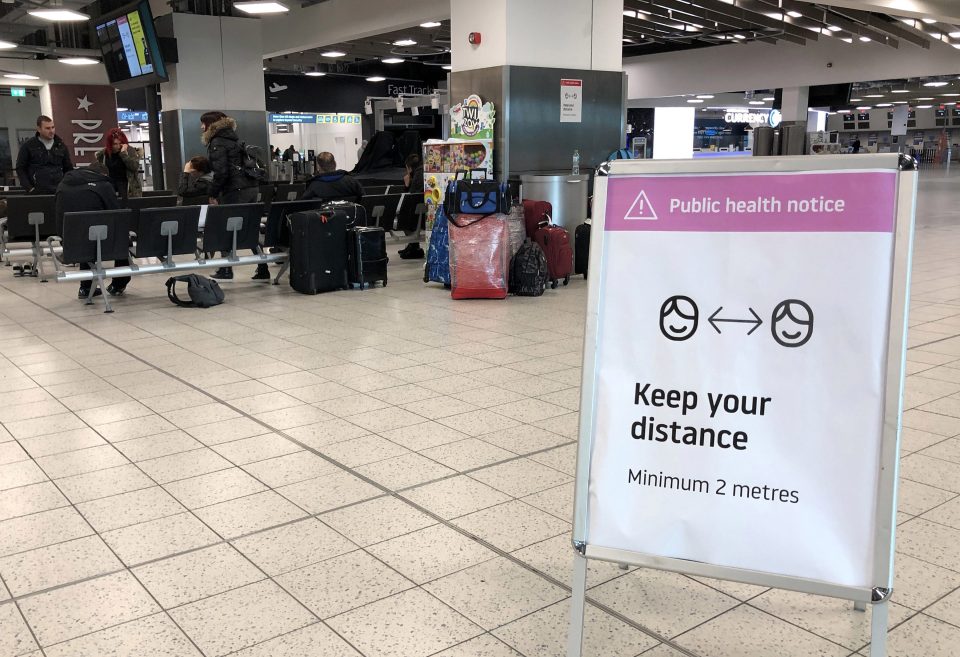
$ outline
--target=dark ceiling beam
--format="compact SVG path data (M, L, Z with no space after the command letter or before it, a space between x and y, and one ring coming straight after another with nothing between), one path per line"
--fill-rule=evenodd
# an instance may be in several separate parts
M765 31L759 31L754 27L745 27L734 20L723 16L718 16L713 20L709 20L693 17L658 8L654 8L649 11L642 10L647 16L648 21L656 20L672 26L679 20L688 22L686 24L702 25L698 32L692 32L693 37L702 42L715 45L721 44L725 40L717 38L718 34L727 35L734 33L742 33L749 36L745 39L730 41L736 43L742 43L750 41L757 41L776 45L778 38L782 38L782 29L776 34L772 34ZM628 16L626 21L637 20Z
M911 30L867 12L845 8L831 7L831 13L842 15L850 19L863 23L925 49L930 49L931 45L930 40Z
M710 16L720 15L735 19L744 23L782 30L787 34L803 39L816 40L817 35L809 31L782 21L778 19L772 19L761 12L749 10L717 0L695 0L696 4L706 10ZM682 7L691 5L684 5L676 0L644 0L651 3L655 2L660 5L682 11Z
M710 31L756 33L764 35L764 39L775 38L784 39L802 46L806 44L805 38L788 34L782 25L774 26L779 34L767 34L756 26L736 19L726 14L715 13L700 7L662 0L625 0L624 8L645 13L657 19L675 23L679 21L702 25L701 36ZM760 41L760 37L753 37L749 40ZM794 28L798 33L800 28Z

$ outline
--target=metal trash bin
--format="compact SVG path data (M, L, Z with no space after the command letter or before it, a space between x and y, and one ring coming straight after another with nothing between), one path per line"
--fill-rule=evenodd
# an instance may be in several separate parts
M570 235L571 246L575 247L575 229L587 219L589 175L583 174L578 175L564 174L545 175L531 174L521 176L521 195L523 199L537 200L550 202L553 208L553 223L567 230Z

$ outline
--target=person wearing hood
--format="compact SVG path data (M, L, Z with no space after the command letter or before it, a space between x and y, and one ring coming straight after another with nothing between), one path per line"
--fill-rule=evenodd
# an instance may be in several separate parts
M213 180L210 186L208 201L209 205L251 203L256 202L258 191L258 181L244 173L244 151L236 130L237 124L234 119L219 111L209 111L201 116L202 141L208 148L208 158L213 175ZM229 280L233 278L232 267L222 267L211 277L222 280ZM266 264L259 264L253 280L269 280L270 274Z
M100 163L94 163L84 168L71 170L66 173L56 189L55 204L56 225L58 234L63 235L64 212L98 211L120 209L114 185L106 166ZM122 295L131 277L117 277L112 279L107 291L112 296ZM78 298L85 299L89 294L92 284L91 279L80 282ZM129 264L129 260L115 260L115 266L125 266ZM90 270L89 263L80 263L80 270ZM97 288L95 296L101 292Z
M53 119L42 114L36 121L37 131L35 136L24 142L19 151L16 163L16 170L21 186L31 194L54 194L65 173L74 168L70 158L69 151L62 139L56 135Z
M96 160L107 167L111 179L118 195L123 199L142 197L142 187L138 173L140 165L140 156L137 148L128 146L128 138L118 126L108 131L105 140L105 148L96 153Z
M320 172L309 180L302 200L315 199L330 200L342 200L360 204L363 197L363 187L347 171L337 169L337 165L334 155L329 152L321 152L316 158L317 167Z

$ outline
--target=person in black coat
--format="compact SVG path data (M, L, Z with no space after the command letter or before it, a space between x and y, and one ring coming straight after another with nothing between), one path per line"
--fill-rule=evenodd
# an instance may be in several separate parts
M66 173L56 189L55 208L57 230L62 236L65 212L97 211L118 209L119 205L114 185L105 166L97 162L84 168L71 170ZM131 277L117 277L112 280L106 291L112 296L122 295ZM80 282L78 298L85 299L89 294L92 284L91 279ZM115 260L115 266L125 266L129 264L128 260ZM89 270L89 263L80 263L80 270ZM101 290L97 289L94 294L98 296Z
M408 193L424 193L424 179L423 164L421 156L415 153L411 153L405 160L405 167L406 171L404 177L405 188ZM408 243L406 247L398 252L402 259L419 259L425 257L425 253L419 241L419 235L414 235L416 241Z
M246 174L243 166L245 154L236 130L237 125L234 119L219 111L211 111L201 115L202 141L208 148L208 158L213 175L213 181L210 188L208 201L210 205L249 203L256 202L258 191L258 181ZM270 274L266 264L259 264L253 280L269 280ZM211 278L229 280L233 278L232 267L222 267Z
M178 204L187 206L192 205L206 205L210 196L210 189L213 182L213 175L208 158L201 156L195 156L187 162L178 183L177 193L179 197Z
M363 187L349 173L343 170L338 170L335 158L331 152L321 152L316 158L317 167L320 172L309 180L302 200L319 199L332 201L339 200L360 203L363 197Z
M56 135L54 121L49 117L41 114L36 121L37 131L34 137L24 142L19 151L16 163L16 170L21 186L30 193L39 194L54 194L65 173L74 168L70 158L69 151L62 139Z

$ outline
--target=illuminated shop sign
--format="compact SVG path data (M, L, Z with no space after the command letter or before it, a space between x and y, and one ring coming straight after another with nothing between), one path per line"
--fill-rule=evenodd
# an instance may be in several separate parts
M768 112L753 112L742 110L732 110L725 113L725 122L732 124L748 124L754 127L763 126L778 127L782 120L781 112L777 110L771 110Z

